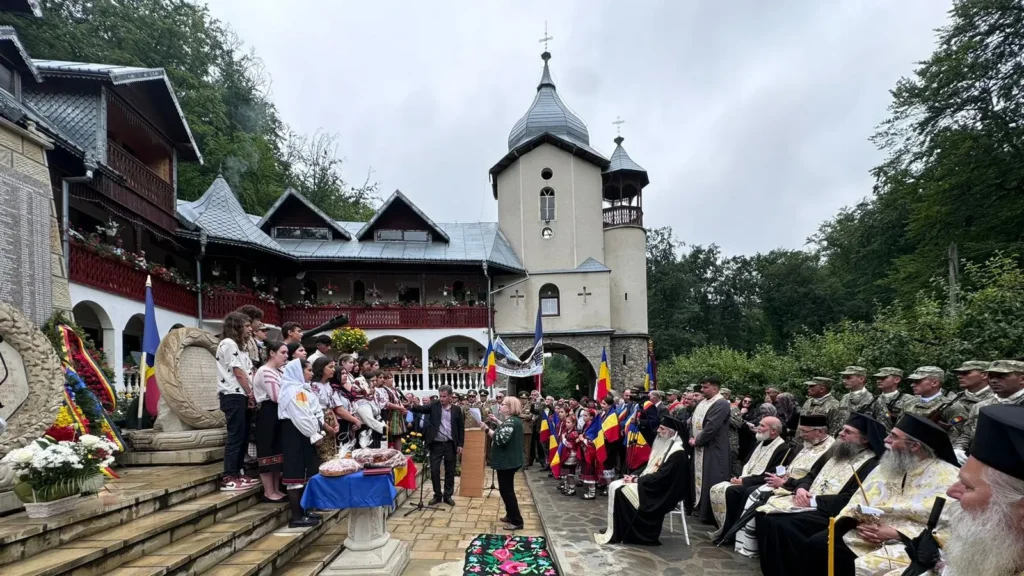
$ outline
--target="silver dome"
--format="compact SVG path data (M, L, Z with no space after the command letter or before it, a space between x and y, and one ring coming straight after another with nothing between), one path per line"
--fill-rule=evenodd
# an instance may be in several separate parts
M510 150L540 135L548 133L563 137L577 144L589 146L589 134L585 123L565 105L559 97L549 71L548 61L552 55L545 51L542 55L544 66L541 80L537 88L536 97L527 112L514 126L509 135L508 146Z

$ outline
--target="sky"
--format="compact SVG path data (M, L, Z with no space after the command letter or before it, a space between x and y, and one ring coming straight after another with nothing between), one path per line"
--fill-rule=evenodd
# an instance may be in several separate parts
M945 24L950 0L792 0L766 3L762 0L576 1L466 1L208 0L212 15L229 25L262 60L271 79L270 94L283 120L299 133L336 132L347 181L361 184L367 176L379 183L383 198L398 188L437 222L497 221L497 204L491 193L487 172L507 151L508 132L531 104L542 69L540 40L547 24L552 75L561 98L588 124L591 145L609 157L613 150L617 116L629 155L648 171L651 183L644 191L644 224L649 228L668 226L687 244L718 244L727 255L750 254L779 248L800 249L823 221L870 195L873 181L868 171L885 157L868 140L876 125L886 118L891 88L934 50L935 29Z

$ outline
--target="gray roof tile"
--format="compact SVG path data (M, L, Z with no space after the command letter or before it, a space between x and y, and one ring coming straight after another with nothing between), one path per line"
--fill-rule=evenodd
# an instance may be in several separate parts
M430 227L436 236L442 237L446 242L450 240L445 231L440 228L410 200L401 192L401 191L396 190L380 207L369 221L363 225L355 235L355 237L361 240L365 238L365 234L368 233L379 218L394 202L398 201L404 203Z
M558 95L555 85L551 78L548 62L550 54L546 52L541 56L544 60L544 68L534 101L524 116L513 126L508 139L508 149L512 150L521 145L544 133L554 134L576 144L589 147L589 132L583 121L565 105Z
M44 116L82 150L85 154L97 159L105 158L106 137L101 129L102 117L100 93L96 92L51 92L26 87L23 91L23 100Z
M264 216L257 222L257 226L261 228L268 222L270 218L283 204L287 198L292 197L297 199L310 209L344 239L350 239L351 235L345 229L297 191L290 187L288 187L268 210Z
M592 257L589 257L576 268L576 271L581 272L611 272L610 268L609 268Z
M236 244L252 246L276 253L287 254L280 245L259 229L245 212L227 183L222 176L218 176L204 194L197 200L190 202L179 202L177 208L179 215L188 225L205 230L210 239Z
M639 172L646 172L646 170L632 160L621 145L624 140L621 136L615 139L616 147L610 159L610 164L603 172L612 172L618 170L629 170Z

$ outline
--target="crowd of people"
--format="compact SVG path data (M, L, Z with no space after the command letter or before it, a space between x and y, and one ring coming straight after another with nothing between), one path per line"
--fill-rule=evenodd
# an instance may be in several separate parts
M497 475L509 531L523 527L514 491L514 472L539 462L565 496L593 500L607 495L608 529L594 536L598 543L659 544L664 516L676 510L714 528L710 535L716 543L758 560L765 575L836 574L878 575L921 574L1018 576L1024 568L1024 360L970 361L955 369L959 390L945 393L946 371L934 366L919 367L908 376L911 394L900 388L904 372L891 366L874 373L878 394L867 389L868 370L852 365L838 375L847 393L838 399L831 394L837 380L823 376L805 381L807 399L800 407L793 395L768 387L764 398L735 397L712 376L688 391L629 389L611 392L599 400L544 397L537 390L506 398L502 392L472 391L460 396L443 386L428 402L396 389L392 375L375 360L331 353L329 340L316 339L316 351L307 355L300 326L286 326L283 341L268 341L258 308L245 307L225 317L223 338L217 350L220 401L228 429L222 490L240 490L261 483L266 501L290 501L293 526L314 526L320 518L300 506L303 485L340 446L361 439L360 445L399 448L407 432L422 434L428 449L435 504L453 505L454 477L467 426L483 427L488 433L488 460ZM261 480L248 479L243 472L246 446L254 438ZM530 430L530 446L523 447L523 430Z

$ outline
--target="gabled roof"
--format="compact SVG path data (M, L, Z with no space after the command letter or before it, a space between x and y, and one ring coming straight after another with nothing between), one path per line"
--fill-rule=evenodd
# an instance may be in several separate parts
M516 148L510 151L489 170L493 195L497 199L497 180L499 175L523 155L544 144L550 144L559 148L598 167L603 169L609 165L609 161L599 152L587 144L577 142L566 136L545 132L519 144Z
M21 42L14 28L10 26L0 26L0 43L4 48L3 52L5 57L13 63L23 75L26 73L31 76L36 84L43 81L38 69L28 54Z
M365 240L366 235L374 229L374 225L380 218L396 202L403 203L413 211L436 236L441 238L446 242L450 241L448 234L436 224L401 192L397 189L382 205L368 222L359 229L355 236L360 241Z
M531 274L537 276L552 274L587 273L594 273L611 272L611 269L606 266L592 257L589 257L573 269L559 269L536 271L531 271Z
M290 256L281 246L256 226L245 212L225 179L219 175L200 199L190 202L178 202L177 209L180 220L191 229L199 228L206 231L208 238L212 241L235 245L248 246L283 255Z
M289 186L268 210L262 218L258 221L257 226L261 229L267 224L276 211L281 207L288 198L295 198L301 202L311 210L342 238L346 240L351 240L351 235L345 229L297 191Z
M193 136L169 78L163 68L148 68L116 65L47 60L34 60L34 63L44 77L76 78L106 81L116 86L150 81L161 82L166 89L166 94L178 117L182 134L189 144L188 148L194 155L195 160L202 163L202 156Z

